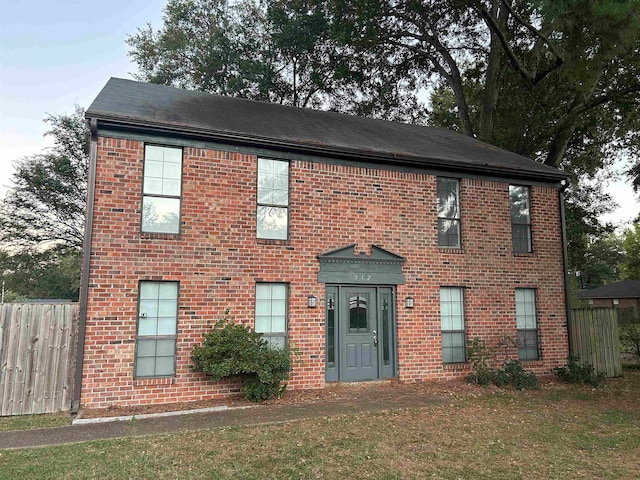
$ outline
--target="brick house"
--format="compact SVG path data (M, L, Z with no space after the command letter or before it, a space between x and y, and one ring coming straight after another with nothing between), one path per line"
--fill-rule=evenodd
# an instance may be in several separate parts
M74 409L81 403L93 408L220 398L237 391L237 384L216 383L190 370L190 352L225 310L276 345L288 342L300 352L288 388L323 388L327 382L394 378L409 382L464 376L469 371L465 344L476 336L494 345L505 339L520 339L501 350L506 357L518 358L540 375L566 362L567 344L563 250L562 174L558 170L450 131L206 94L112 78L87 111L92 131L86 246L81 307L81 332Z
M640 280L624 280L595 288L582 290L577 293L578 298L586 299L590 307L604 307L627 308L636 307L640 306Z

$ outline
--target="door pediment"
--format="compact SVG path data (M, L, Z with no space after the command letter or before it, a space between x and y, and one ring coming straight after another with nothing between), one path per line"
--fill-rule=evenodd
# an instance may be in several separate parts
M405 280L402 270L402 266L406 260L405 258L375 245L371 245L371 255L361 254L355 255L355 243L345 247L318 255L320 267L318 278L319 283L355 284L378 284L395 285L404 284Z

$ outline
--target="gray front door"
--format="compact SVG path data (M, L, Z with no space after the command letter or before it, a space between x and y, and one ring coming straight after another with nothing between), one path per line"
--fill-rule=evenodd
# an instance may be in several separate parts
M375 379L379 377L377 352L378 332L376 313L377 305L375 288L359 287L349 287L342 288L341 297L341 310L340 314L341 328L341 376L344 381Z
M394 363L395 357L394 350L393 291L392 287L343 285L343 286L327 286L326 381L354 381L393 377L395 373Z

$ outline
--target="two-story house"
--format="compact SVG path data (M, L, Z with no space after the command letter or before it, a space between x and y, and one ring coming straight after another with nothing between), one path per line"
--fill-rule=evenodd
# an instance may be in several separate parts
M92 127L86 245L81 306L80 354L75 404L97 407L200 400L228 396L238 385L214 382L190 369L190 352L228 308L232 317L262 333L274 347L288 342L299 352L288 388L322 388L329 382L395 378L406 381L459 377L468 373L467 342L478 336L490 345L502 344L504 356L519 359L540 375L565 362L568 352L566 326L561 185L566 176L558 170L450 131L233 98L113 78L105 86L86 113Z

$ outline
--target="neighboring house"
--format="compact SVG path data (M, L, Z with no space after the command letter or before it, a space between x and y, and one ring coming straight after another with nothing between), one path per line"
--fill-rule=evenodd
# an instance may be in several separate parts
M626 280L595 288L586 290L582 290L577 293L578 298L587 299L589 306L596 307L616 307L623 308L640 306L640 280Z
M190 369L190 351L228 308L235 320L255 328L274 346L289 343L299 352L288 388L323 388L327 382L397 378L402 382L458 377L468 373L466 343L476 336L493 345L507 338L521 341L500 351L541 375L564 363L568 354L564 284L561 183L567 177L558 170L450 131L226 97L112 78L87 111L92 133L85 264L83 279L80 349L83 353L74 403L97 407L200 400L228 396L236 385L214 382Z

